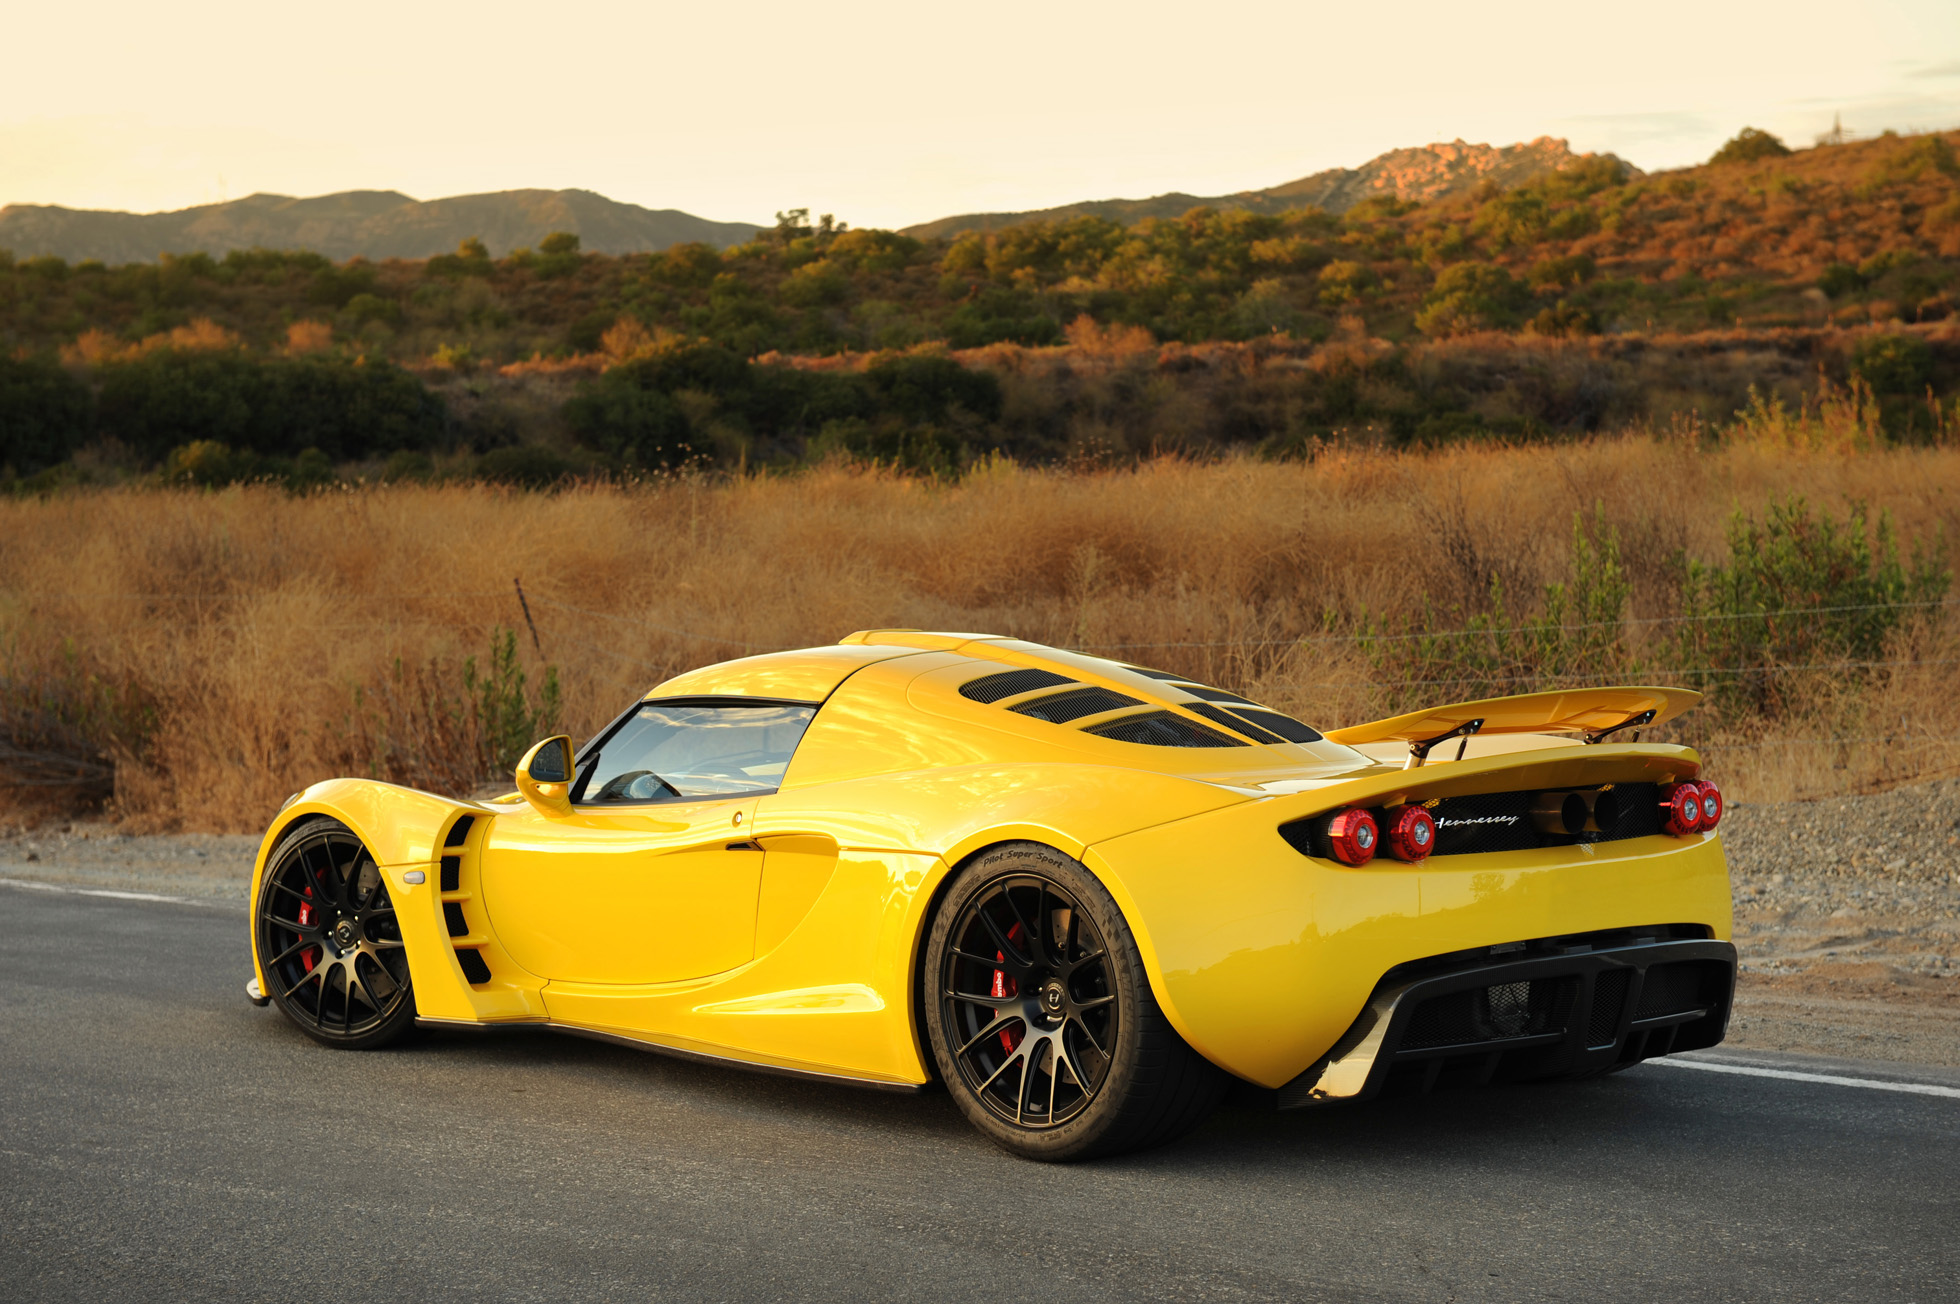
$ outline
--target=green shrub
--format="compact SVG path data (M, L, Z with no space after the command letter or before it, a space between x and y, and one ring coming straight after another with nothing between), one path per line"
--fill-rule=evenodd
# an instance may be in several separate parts
M333 461L359 459L402 448L429 448L441 440L446 422L443 401L408 373L386 362L355 363L331 357L263 358L232 351L163 351L101 367L100 426L148 461L160 461L172 448L209 440L257 455L291 457L315 447Z
M644 388L625 377L615 378L621 367L586 385L565 405L564 414L571 432L585 446L601 450L629 464L658 468L678 467L696 458L687 421L669 395L657 389Z
M1515 325L1521 310L1530 300L1529 290L1501 266L1479 262L1461 262L1442 270L1415 320L1418 329L1434 337Z
M992 372L967 368L948 356L934 353L914 353L887 357L873 364L865 373L880 408L909 421L924 423L943 421L959 409L984 421L997 420L1004 402L1000 382Z
M1918 396L1923 393L1932 374L1932 349L1925 341L1915 336L1900 334L1887 334L1868 338L1860 342L1853 352L1852 370L1876 394L1882 396Z
M1855 266L1840 262L1828 264L1817 283L1817 288L1830 297L1837 298L1864 288L1865 278Z
M425 275L440 277L490 276L495 269L486 246L480 238L472 236L460 242L456 254L432 256L425 264Z
M51 360L18 359L0 351L0 465L24 476L67 459L90 436L94 418L94 404L88 388Z
M590 465L566 453L540 445L519 445L490 450L476 460L476 473L483 480L530 489L546 489L590 472Z
M534 265L537 275L547 279L568 275L578 269L582 261L580 236L572 233L559 231L550 233L540 243Z
M1784 157L1792 152L1779 138L1768 132L1745 126L1739 133L1716 151L1708 161L1712 165L1754 162L1770 158Z
M1605 523L1603 505L1596 504L1592 522L1576 511L1572 521L1571 581L1544 586L1539 614L1522 619L1511 616L1501 582L1493 575L1485 612L1465 613L1460 607L1442 613L1425 602L1420 617L1397 628L1365 623L1360 645L1393 712L1439 701L1471 700L1590 682L1614 682L1638 668L1623 639L1630 584L1620 559L1616 535Z
M1729 562L1725 565L1685 564L1681 592L1681 622L1672 640L1670 663L1690 684L1710 690L1726 713L1778 714L1796 702L1807 689L1820 685L1837 690L1871 680L1894 632L1944 599L1952 578L1937 549L1902 563L1889 516L1881 514L1874 529L1863 506L1854 504L1843 523L1824 511L1813 514L1802 498L1772 503L1761 522L1738 510L1728 523Z

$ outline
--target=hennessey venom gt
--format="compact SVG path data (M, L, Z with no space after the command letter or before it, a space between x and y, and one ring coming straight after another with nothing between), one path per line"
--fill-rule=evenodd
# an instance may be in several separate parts
M379 1047L413 1025L551 1027L717 1062L902 1091L941 1081L976 1128L1017 1155L1059 1161L1151 1145L1189 1130L1231 1089L1287 1109L1449 1084L1590 1076L1723 1039L1734 983L1729 877L1717 836L1722 800L1687 747L1624 740L1689 708L1698 695L1671 688L1599 688L1460 703L1322 734L1289 716L1173 674L989 635L876 629L829 646L714 664L662 683L576 752L562 735L531 748L508 796L479 803L354 778L322 781L292 798L264 837L253 880L251 995L331 1047Z

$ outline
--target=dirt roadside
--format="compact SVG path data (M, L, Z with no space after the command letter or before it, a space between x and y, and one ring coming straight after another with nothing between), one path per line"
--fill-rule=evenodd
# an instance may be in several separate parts
M1726 816L1722 836L1731 862L1742 973L1729 1043L1741 1047L1960 1067L1960 779L1879 794L1802 803L1737 805ZM259 839L233 835L125 835L106 823L84 822L0 835L0 878L242 902Z

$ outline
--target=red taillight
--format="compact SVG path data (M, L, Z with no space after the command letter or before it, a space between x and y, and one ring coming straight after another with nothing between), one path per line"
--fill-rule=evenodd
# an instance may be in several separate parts
M1405 806L1390 817L1385 838L1388 854L1399 860L1412 863L1421 861L1432 853L1435 842L1435 824L1428 810L1420 806Z
M1675 836L1684 836L1698 831L1702 826L1701 786L1693 782L1666 785L1660 792L1660 812L1663 830Z
M1701 816L1700 829L1705 832L1713 830L1720 820L1725 810L1725 804L1719 789L1711 782L1703 780L1694 785L1700 789Z
M1335 813L1327 820L1326 831L1332 856L1343 863L1352 866L1361 866L1373 858L1379 842L1379 829L1373 816L1366 809L1350 808Z

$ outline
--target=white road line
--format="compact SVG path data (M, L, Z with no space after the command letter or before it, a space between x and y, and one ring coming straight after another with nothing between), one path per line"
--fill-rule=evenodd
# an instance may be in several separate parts
M1646 1063L1709 1071L1786 1080L1960 1099L1960 1088L1905 1082L1899 1082L1754 1067L1668 1057L1662 1057Z
M0 878L0 885L5 885L57 893L176 904L206 905L215 903L189 898L157 894L115 890L78 888L10 878Z

